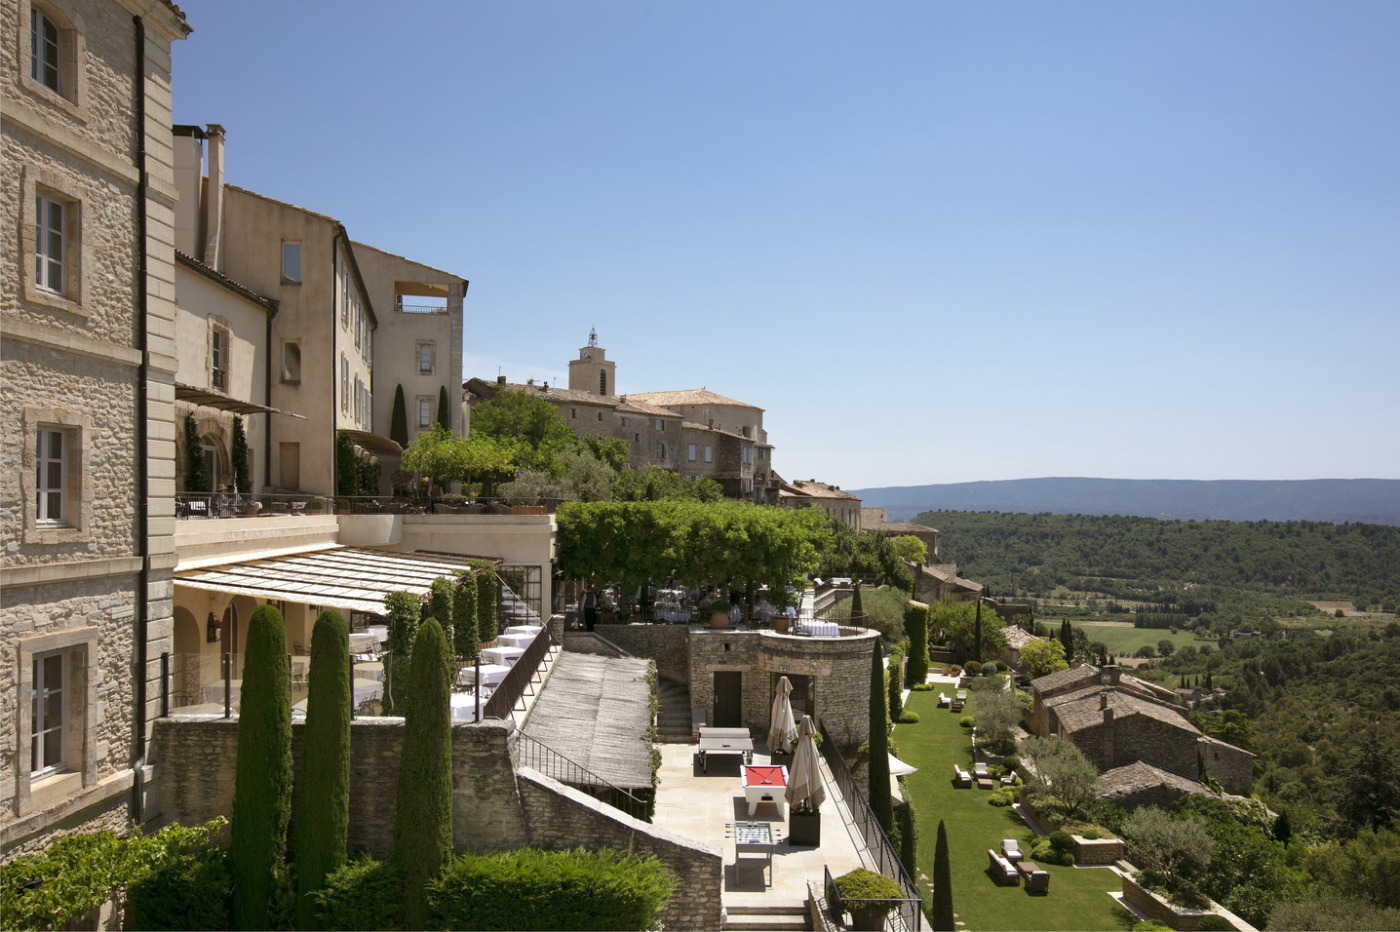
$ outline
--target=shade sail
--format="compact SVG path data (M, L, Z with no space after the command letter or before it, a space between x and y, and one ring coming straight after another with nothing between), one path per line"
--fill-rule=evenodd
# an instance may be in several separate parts
M355 443L361 446L372 455L383 456L402 456L403 448L393 440L368 431L352 429L341 429L341 433L345 434Z
M202 406L210 407L243 415L270 413L301 419L309 419L302 415L238 399L210 389L203 389L176 382L175 387L175 395L177 400L185 401Z
M889 769L891 777L896 777L911 774L917 772L918 768L912 766L891 754L888 755L889 761Z
M394 591L406 591L420 596L429 592L432 579L452 576L456 571L468 569L468 557L412 552L400 553L340 547L316 551L224 564L177 574L174 584L196 589L264 599L283 600L378 614L384 613L384 595Z

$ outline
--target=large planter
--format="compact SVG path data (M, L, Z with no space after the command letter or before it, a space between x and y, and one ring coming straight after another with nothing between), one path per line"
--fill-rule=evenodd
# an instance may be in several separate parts
M887 913L882 913L877 915L861 914L852 914L852 929L858 932L883 932Z
M808 814L793 812L789 813L789 829L788 844L793 845L819 847L821 838L821 813L817 812Z
M772 616L772 627L775 632L781 634L788 634L790 631L790 619L784 614L776 614Z
M725 629L729 628L729 617L727 612L719 611L715 611L711 613L709 624L712 629Z

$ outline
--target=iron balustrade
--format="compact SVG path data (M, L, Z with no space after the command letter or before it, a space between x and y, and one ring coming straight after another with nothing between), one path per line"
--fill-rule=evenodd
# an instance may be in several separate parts
M650 808L645 800L624 789L618 787L523 732L516 732L515 739L520 765L529 767L559 782L578 788L582 788L625 813L642 821L651 822Z
M176 494L176 517L181 519L212 518L265 517L329 513L334 507L331 499L308 493L283 493L181 492Z
M551 629L546 626L533 639L516 662L504 676L481 709L481 718L486 719L503 719L511 717L516 705L528 693L533 695L533 684L539 676L539 666L545 659L555 643Z
M432 305L406 304L401 301L397 301L395 305L395 310L402 313L425 314L433 314L444 315L448 313L448 308L443 305Z
M865 796L860 790L836 747L836 743L824 723L819 723L823 739L820 750L830 769L840 792L862 837L879 873L899 884L905 895L896 914L903 930L918 930L922 928L922 899L915 884L899 859L893 846L873 813Z

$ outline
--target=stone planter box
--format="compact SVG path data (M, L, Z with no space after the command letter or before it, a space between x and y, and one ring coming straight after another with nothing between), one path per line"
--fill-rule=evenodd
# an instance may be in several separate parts
M1127 874L1121 876L1123 901L1148 917L1163 923L1180 932L1198 932L1202 920L1207 916L1216 915L1215 910L1203 910L1180 907L1173 905L1160 895L1141 886Z
M1076 865L1095 866L1112 864L1125 857L1125 843L1120 839L1107 839L1089 840L1077 835L1073 835Z
M789 830L788 843L791 845L820 847L821 831L821 812L811 814L789 813Z

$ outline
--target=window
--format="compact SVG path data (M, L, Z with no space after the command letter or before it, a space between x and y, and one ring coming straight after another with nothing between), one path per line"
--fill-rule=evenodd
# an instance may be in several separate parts
M596 412L596 418L599 422L603 421L603 412L600 410Z
M37 433L36 460L37 473L36 480L37 499L35 517L35 524L50 527L61 527L67 524L65 508L66 475L65 462L65 436L63 430L41 429Z
M634 432L634 443L640 443L640 432Z
M693 444L688 444L688 461L693 462L696 460L696 446Z
M205 464L205 474L209 477L210 487L216 491L222 486L224 479L220 474L220 459L217 448L208 442L200 446Z
M421 396L418 400L418 425L420 429L425 429L431 426L432 422L431 399Z
M706 445L704 449L704 461L708 463L712 462L712 448L710 445Z
M599 372L600 384L599 394L605 396L608 394L607 387L607 373L605 369Z
M664 420L660 418L656 418L654 421L654 429L657 431L664 431Z
M348 411L350 398L349 400L350 379L348 359L346 355L342 353L340 358L341 368L341 408L343 412Z
M54 23L37 9L31 8L31 51L32 59L31 76L33 80L57 93L62 93L60 82L60 31Z
M417 345L417 367L420 374L430 375L434 372L435 354L435 344L430 341L420 341Z
M301 283L301 242L284 241L282 245L283 261L282 279L284 283L292 283L297 284Z
M229 332L218 326L212 326L210 334L210 383L212 388L219 391L226 391L228 387L228 344Z
M357 427L360 423L361 419L362 383L357 374L354 380L353 417Z
M569 408L570 414L570 419L573 420L577 418L576 412L576 408Z
M354 343L357 348L361 347L362 343L362 338L365 322L365 317L363 313L358 312L355 319L354 336Z
M349 279L343 260L338 269L338 284L340 295L341 324L343 328L348 327L350 298Z
M664 460L666 453L666 447L664 442L658 441L656 458L659 460Z
M35 254L35 284L40 288L62 295L67 292L64 266L65 256L65 204L42 195L36 195L35 222L36 233Z
M626 428L628 423L627 417L623 416L621 419L621 427Z
M299 383L301 379L301 356L299 343L293 342L283 342L282 347L282 363L281 382L286 383Z
M33 662L33 677L31 711L31 776L40 776L65 770L65 719L66 703L64 655L57 653L36 657Z

